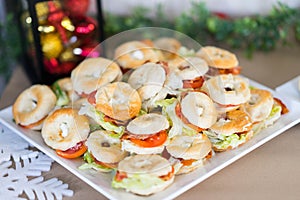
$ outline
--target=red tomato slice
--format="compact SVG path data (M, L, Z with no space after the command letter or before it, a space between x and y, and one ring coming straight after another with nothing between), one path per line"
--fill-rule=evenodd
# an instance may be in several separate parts
M164 130L158 133L151 136L145 139L130 138L130 141L137 145L141 147L147 148L156 147L161 145L164 144L167 139L167 132Z
M165 181L167 181L173 177L174 173L174 168L172 165L172 170L166 175L165 175L158 177Z
M87 97L88 102L93 105L97 104L96 103L95 95L97 91L93 91L95 92L90 93Z
M201 88L204 82L204 81L203 77L198 77L198 78L191 80L183 80L183 88L192 88L194 89Z
M222 74L228 74L239 75L241 72L241 67L240 66L236 66L236 67L228 69L219 69L219 73Z
M117 171L116 175L115 176L115 180L119 182L123 180L125 178L127 178L127 174L128 173L124 172Z
M84 144L83 142L80 142L75 145L75 146L68 149L64 151L60 150L56 150L57 155L58 155L64 158L70 159L77 158L84 154L87 150L87 148Z
M289 111L289 110L285 104L279 99L275 97L274 96L274 101L275 101L280 105L282 109L281 113L282 115L288 113Z
M194 159L190 159L186 160L182 159L181 162L184 166L188 166L193 165L191 164L197 160Z
M98 160L93 156L94 160L95 163L104 167L114 169L112 168L117 168L118 163L105 163Z

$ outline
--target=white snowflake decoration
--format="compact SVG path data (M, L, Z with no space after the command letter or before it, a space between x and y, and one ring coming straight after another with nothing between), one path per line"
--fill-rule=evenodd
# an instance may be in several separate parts
M50 171L53 160L39 151L35 151L28 149L31 146L24 140L11 131L7 129L0 124L0 195L0 199L13 200L18 200L25 199L20 197L25 195L29 199L48 200L61 199L65 196L73 197L73 191L68 188L68 184L65 184L56 178L46 180L41 176L43 171L44 172Z

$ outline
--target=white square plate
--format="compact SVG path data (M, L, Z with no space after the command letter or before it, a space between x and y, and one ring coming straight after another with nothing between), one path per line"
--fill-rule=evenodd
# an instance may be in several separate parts
M0 111L0 122L33 145L56 161L68 170L108 198L111 199L122 199L131 200L129 199L142 200L173 199L201 182L214 174L235 161L283 132L300 122L300 109L293 109L300 107L300 101L296 101L289 97L280 93L274 91L262 85L250 80L250 84L255 87L266 89L272 92L274 96L282 100L286 104L290 111L290 112L280 118L274 125L263 130L256 135L249 141L236 149L216 154L204 164L202 168L196 170L189 174L177 176L173 184L165 190L156 194L150 196L144 197L125 192L124 190L116 190L111 187L111 181L112 177L111 174L100 173L93 170L79 170L78 167L85 162L81 159L70 160L62 158L56 155L55 151L48 147L44 142L39 132L25 129L18 126L13 122L12 107L9 107Z

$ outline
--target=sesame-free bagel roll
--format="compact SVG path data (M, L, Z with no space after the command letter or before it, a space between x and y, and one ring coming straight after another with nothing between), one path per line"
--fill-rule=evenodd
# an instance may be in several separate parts
M240 74L241 68L238 66L239 64L238 60L235 54L230 52L227 50L212 46L205 46L200 49L196 54L198 56L204 59L208 64L210 68L209 72L208 73L209 75L230 74L228 73L236 75Z
M87 139L90 129L89 125L89 121L87 117L83 115L79 115L77 110L70 108L62 108L56 110L52 113L46 118L42 128L41 133L45 143L52 148L59 151L63 152L76 146L80 143L82 143ZM81 152L84 153L85 151Z
M93 157L95 159L95 163L100 166L95 169L97 169L105 172L110 171L106 168L111 169L116 168L119 162L124 159L127 155L127 152L121 150L120 138L113 138L109 136L109 134L113 134L109 131L102 130L98 130L93 132L89 135L89 136L85 144L86 144L87 147L89 152Z
M206 129L210 127L216 122L217 118L217 113L212 100L205 94L201 92L188 92L182 99L180 103L179 108L177 106L177 115L183 117L179 117L186 123L187 123L190 127L200 131L204 129Z
M141 108L141 99L137 91L133 88L127 83L123 82L113 82L115 83L108 84L98 89L94 97L95 102L93 104L97 110L103 113L113 119L119 120L123 121L131 119L136 116L137 116Z
M154 97L155 95L161 91L166 80L166 72L163 66L163 64L159 63L146 63L141 66L137 69L132 72L128 79L128 83L135 89L137 90L143 102L144 101Z
M250 91L248 83L246 79L236 75L228 74L223 74L225 75L221 75L215 76L205 82L202 88L211 98L216 104L217 110L220 112L224 112L236 109L242 104L246 102L250 99Z
M152 154L154 155L135 155L127 157L119 163L117 172L113 180L112 184L113 188L122 188L129 192L131 192L140 195L149 195L161 191L165 189L173 183L174 179L174 170L169 161L159 155Z
M29 128L35 130L40 130L42 126L43 121L54 108L56 103L56 96L52 90L48 86L44 85L37 84L28 88L21 93L17 98L13 105L13 109L12 110L13 114L16 124L20 125L26 128Z
M183 88L189 88L196 89L201 88L203 83L205 79L204 76L207 72L208 70L208 66L205 60L202 59L198 57L189 57L185 58L179 57L181 58L178 58L173 61L169 62L170 67L182 80L183 84Z
M129 152L139 154L154 154L161 153L164 149L164 144L166 143L168 136L167 130L169 127L169 123L166 117L160 114L153 113L149 113L137 117L128 123L127 128L126 126L127 131L121 139L122 141L122 149Z
M84 97L106 84L121 80L122 76L121 70L118 64L106 58L99 57L97 58L87 58L82 62L72 71L71 76L73 87L77 94Z
M224 115L218 119L218 120L215 124L211 126L209 130L205 132L212 141L213 149L216 151L224 151L229 149L233 149L243 144L249 140L253 135L251 118L247 113L241 110L234 110L228 112Z
M177 39L168 37L162 37L153 41L154 45L154 47L161 51L164 57L164 60L168 60L176 58L178 56L177 53L181 46L181 43Z
M154 48L140 41L131 41L124 43L117 47L115 51L114 58L116 61L122 68L127 69L133 69L137 68L143 64L147 62L155 62L159 61L159 55L155 52Z
M178 135L172 138L166 148L168 152L171 156L170 162L174 164L175 168L175 172L177 175L187 173L192 171L202 166L207 157L209 157L212 150L212 146L210 141L206 135L202 134L192 136L186 135Z
M269 91L261 89L251 89L251 96L248 102L247 102L241 106L241 110L242 109L248 113L250 115L252 122L258 122L263 120L267 118L270 114L271 113L274 102L273 95Z

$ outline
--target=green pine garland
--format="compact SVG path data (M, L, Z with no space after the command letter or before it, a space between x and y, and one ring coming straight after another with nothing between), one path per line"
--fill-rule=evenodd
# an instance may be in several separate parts
M207 10L205 3L198 3L194 2L190 10L181 14L173 21L168 21L162 10L161 4L158 6L156 17L152 19L146 17L149 10L142 7L136 7L130 16L118 16L106 13L105 31L108 36L130 29L149 26L153 26L164 27L179 31L188 35L203 45L207 45L210 43L222 43L232 48L236 48L245 49L248 56L252 55L254 51L260 50L265 51L269 51L275 49L278 44L287 44L290 35L294 31L295 38L300 42L300 10L288 7L287 5L280 3L276 6L274 6L272 10L268 15L264 16L259 15L250 17L244 17L233 19L221 18Z
M108 13L105 14L105 24L104 29L107 37L129 29L141 27L164 27L179 31L188 35L203 45L208 45L212 43L224 44L232 48L236 48L245 49L248 56L252 55L254 51L262 50L263 51L269 51L275 49L280 44L287 44L289 41L289 36L293 34L297 41L300 41L300 10L288 7L287 5L280 3L276 6L274 6L272 11L267 16L261 16L245 17L234 19L223 19L208 11L204 3L198 3L194 2L191 9L183 13L172 21L168 20L163 11L162 5L158 5L156 17L151 19L146 16L151 11L143 7L136 7L130 16L119 16ZM17 60L20 54L21 48L18 34L17 27L13 25L13 14L9 13L4 24L0 24L0 41L1 45L0 50L1 59L0 66L0 74L9 77L10 71L9 67L12 60Z
M1 58L0 65L0 75L4 77L7 81L10 75L12 70L11 68L11 64L17 60L20 54L21 50L20 40L17 27L16 25L15 27L14 16L11 12L6 17L5 21L2 23L0 23L0 54Z

